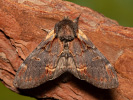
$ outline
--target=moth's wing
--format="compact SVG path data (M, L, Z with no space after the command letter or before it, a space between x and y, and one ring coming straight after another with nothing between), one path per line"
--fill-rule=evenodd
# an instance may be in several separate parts
M75 38L70 44L70 52L72 53L76 68L78 73L74 73L76 72L74 68L74 71L72 73L78 78L82 79L80 80L85 80L90 83L97 87L106 89L113 88L117 87L118 86L118 82L116 73L114 68L113 67L105 57L92 43L80 29L78 34L77 32L77 37L79 38Z
M54 31L51 31L46 37L37 47L26 59L19 68L16 74L14 81L14 86L18 88L25 89L32 88L36 87L45 82L49 80L51 80L55 78L61 74L61 71L59 71L58 75L56 72L57 62L59 62L64 58L59 58L59 56L63 49L62 45L59 39L55 37ZM59 63L61 67L63 65ZM59 61L57 60L62 59Z

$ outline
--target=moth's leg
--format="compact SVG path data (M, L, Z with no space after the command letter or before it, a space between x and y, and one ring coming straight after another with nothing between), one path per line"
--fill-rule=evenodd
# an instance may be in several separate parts
M51 32L51 30L47 29L40 29L46 32L47 33Z

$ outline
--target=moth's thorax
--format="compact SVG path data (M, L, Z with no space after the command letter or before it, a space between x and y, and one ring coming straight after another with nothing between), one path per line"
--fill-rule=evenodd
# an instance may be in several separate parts
M58 38L62 41L67 41L65 42L69 41L72 41L74 38L74 32L70 26L68 25L63 26L59 31L58 34Z
M72 56L69 50L69 42L63 42L63 45L64 49L61 55L61 56L66 58L67 60L69 57L73 57Z
M63 42L64 51L65 50L69 50L69 42Z
M76 34L75 30L77 30L77 27L74 26L76 26L74 22L68 19L63 19L63 20L59 22L55 25L55 29L56 35L61 41L61 42L65 41L66 42L70 41L69 42L73 40L76 36Z

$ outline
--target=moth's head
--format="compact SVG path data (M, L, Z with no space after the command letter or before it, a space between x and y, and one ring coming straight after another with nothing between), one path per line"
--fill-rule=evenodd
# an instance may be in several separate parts
M76 37L78 36L76 34L78 30L78 23L79 17L78 17L73 21L71 20L67 17L65 17L65 18L57 23L56 23L54 31L55 31L57 37L62 41L67 41L65 42L71 41Z

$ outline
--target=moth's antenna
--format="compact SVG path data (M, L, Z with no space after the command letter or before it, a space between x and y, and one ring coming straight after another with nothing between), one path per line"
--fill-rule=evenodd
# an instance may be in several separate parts
M76 19L75 18L73 22L77 24L78 24L79 19L81 15L81 13Z
M75 31L74 36L77 37L77 34L76 34L78 31L78 22L81 15L81 13L77 18L73 20L74 24L74 33Z
M67 16L65 16L64 19L69 19L69 17Z

